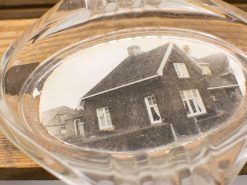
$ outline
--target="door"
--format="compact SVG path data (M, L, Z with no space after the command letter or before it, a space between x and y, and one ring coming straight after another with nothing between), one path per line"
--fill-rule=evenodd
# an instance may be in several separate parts
M78 119L74 120L74 122L75 132L76 136L85 137L85 133L84 122L81 122L80 119Z

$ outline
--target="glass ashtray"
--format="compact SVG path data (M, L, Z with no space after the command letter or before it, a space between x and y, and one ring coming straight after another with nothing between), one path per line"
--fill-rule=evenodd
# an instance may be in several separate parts
M62 0L41 18L9 47L1 62L1 89L0 110L4 123L0 126L8 138L17 146L24 151L43 167L68 184L133 185L143 184L148 185L210 185L229 184L246 162L247 103L246 88L247 14L238 9L218 0Z

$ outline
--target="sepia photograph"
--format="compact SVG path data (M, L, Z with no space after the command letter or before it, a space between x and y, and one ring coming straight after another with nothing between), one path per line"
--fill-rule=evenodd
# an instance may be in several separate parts
M117 151L130 151L148 148L153 148L189 140L218 128L226 124L241 103L246 90L246 82L242 67L234 58L222 50L202 41L172 37L163 37L145 36L147 37L128 38L113 41L80 51L69 58L51 74L44 84L41 94L40 107L40 119L49 134L67 143L80 147L86 147Z

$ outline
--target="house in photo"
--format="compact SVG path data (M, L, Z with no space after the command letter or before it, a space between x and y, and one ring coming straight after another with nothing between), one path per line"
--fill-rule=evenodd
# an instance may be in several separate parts
M65 141L72 142L78 137L83 138L85 135L83 125L84 127L83 119L83 115L82 111L78 110L76 110L63 106L62 107L58 107L54 109L44 112L42 115L43 120L42 121L49 134L55 137Z
M228 59L224 54L220 53L200 59L195 59L189 55L189 48L181 49L173 43L169 43L148 51L143 52L139 46L132 46L128 48L129 56L123 61L87 93L81 99L77 110L83 111L83 139L75 141L77 145L100 147L117 150L134 150L139 148L160 146L173 141L178 137L198 134L211 128L217 126L229 117L233 112L232 104L238 104L241 99L241 92L234 75L231 71Z

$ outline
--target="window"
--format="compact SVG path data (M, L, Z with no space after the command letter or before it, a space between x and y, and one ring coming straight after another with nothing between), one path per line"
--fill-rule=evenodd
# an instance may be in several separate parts
M200 95L198 90L196 89L192 89L194 90L190 90L180 91L180 94L182 98L183 102L183 104L187 112L187 116L190 117L200 115L206 113L206 110Z
M67 129L65 125L61 125L60 128L61 134L66 134L67 133Z
M209 65L205 64L201 64L201 68L203 69L203 74L206 75L211 75L212 73L210 69Z
M145 102L146 106L150 121L151 121L151 124L161 123L162 121L159 110L157 105L156 100L154 96L149 96L145 98Z
M113 127L111 118L109 108L107 107L103 107L105 108L100 108L96 110L98 119L99 127L100 130L103 130L114 129Z
M175 63L173 64L178 77L179 78L189 78L190 76L187 69L186 65L183 63Z

